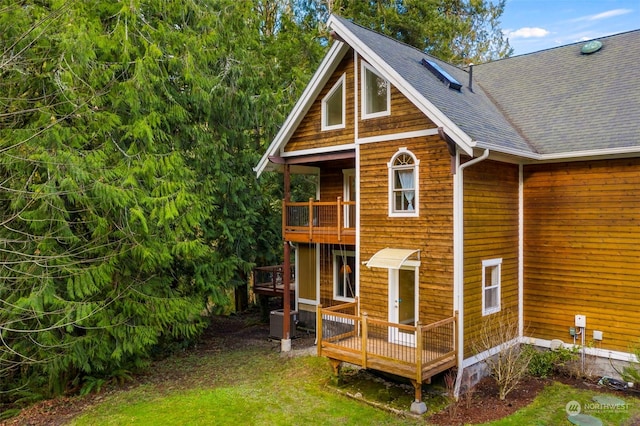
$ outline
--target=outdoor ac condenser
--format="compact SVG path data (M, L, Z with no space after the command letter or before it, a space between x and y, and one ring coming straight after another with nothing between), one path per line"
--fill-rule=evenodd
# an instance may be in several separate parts
M284 309L280 309L278 310L274 310L270 312L270 337L280 339L284 339L283 332ZM296 325L298 317L298 311L290 310L290 338L296 337Z

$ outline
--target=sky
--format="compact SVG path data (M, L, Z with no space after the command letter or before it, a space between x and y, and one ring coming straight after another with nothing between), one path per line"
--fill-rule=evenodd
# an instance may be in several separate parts
M637 29L640 29L640 0L507 0L504 12L501 18L501 27L508 38L511 46L514 50L514 56L574 43Z

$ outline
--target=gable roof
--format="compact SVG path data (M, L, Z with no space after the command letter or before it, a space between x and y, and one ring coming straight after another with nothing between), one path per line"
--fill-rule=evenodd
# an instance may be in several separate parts
M474 67L474 79L490 94L492 99L510 121L526 138L534 152L544 157L565 156L574 156L580 153L601 151L607 153L630 151L640 152L640 73L640 29L598 39L602 45L601 49L591 54L581 54L582 42L488 63Z
M640 30L599 38L604 47L593 54L583 54L580 50L584 43L578 43L474 66L470 81L469 72L430 56L413 47L358 25L337 15L331 15L328 27L335 32L339 41L335 41L298 102L255 169L258 174L270 167L269 157L282 152L287 141L350 46L381 75L389 81L454 141L460 149L471 154L474 147L485 148L530 160L549 160L640 153L640 67L634 63L640 55ZM423 58L433 62L463 85L459 91L449 88L422 64Z
M471 146L475 146L477 142L492 142L499 140L516 150L529 150L526 140L511 125L482 89L477 87L470 91L467 84L469 78L467 72L429 55L413 47L386 36L364 28L342 17L332 15L329 21L330 27L379 71L382 76L388 79L406 96L410 99L438 125L444 127L448 134L463 132L461 139ZM421 63L424 58L434 62L463 85L459 92L450 88L444 84ZM421 104L426 107L420 108Z

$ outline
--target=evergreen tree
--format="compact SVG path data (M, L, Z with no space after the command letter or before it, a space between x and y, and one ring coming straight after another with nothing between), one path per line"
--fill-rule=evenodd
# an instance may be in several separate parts
M353 19L355 23L388 35L422 50L445 61L462 66L471 63L480 63L509 56L512 52L508 42L501 30L499 20L504 10L506 0L494 2L490 0L380 0L372 1L350 0L326 0L328 12Z

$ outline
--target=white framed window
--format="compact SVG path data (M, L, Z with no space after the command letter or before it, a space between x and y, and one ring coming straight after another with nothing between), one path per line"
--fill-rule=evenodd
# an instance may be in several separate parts
M365 119L390 115L390 109L391 99L389 82L377 74L377 72L368 64L363 62L361 67L362 73L361 81L362 81L361 95L362 101L362 118Z
M356 269L356 263L355 252L351 251L346 251L338 250L333 252L334 299L342 301L350 302L355 300L356 292L356 283L355 279Z
M419 196L418 185L419 179L418 170L419 162L413 154L405 148L400 148L387 165L389 172L389 216L406 217L413 217L418 216Z
M357 193L355 175L355 169L343 169L343 200L346 202L355 202ZM351 228L355 227L356 221L356 205L345 205L343 210L344 226L346 228Z
M491 314L500 311L501 307L501 270L502 258L495 258L497 259L483 260L482 263L482 308L483 316Z
M338 80L327 94L322 100L321 122L321 130L330 130L345 128L346 115L345 98L346 98L345 79L345 73Z

